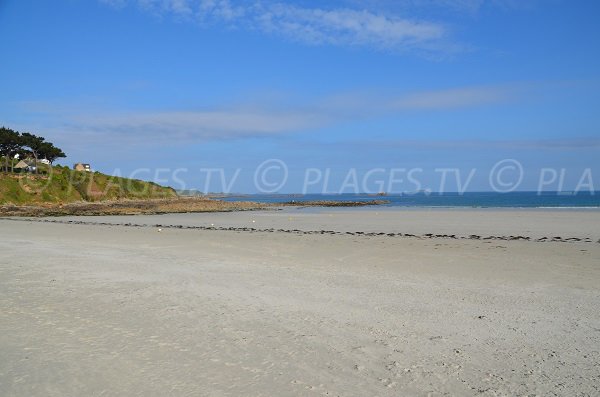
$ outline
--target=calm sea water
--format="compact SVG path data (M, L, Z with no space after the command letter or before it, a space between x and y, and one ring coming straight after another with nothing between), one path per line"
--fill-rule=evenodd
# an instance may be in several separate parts
M600 208L600 192L579 192L575 194L566 192L544 192L540 194L536 192L516 192L506 193L484 192L469 192L464 194L452 193L437 194L439 193L393 194L385 196L376 196L365 194L347 194L325 195L321 194L293 195L280 194L268 195L263 194L251 195L232 195L222 199L229 201L254 201L268 203L288 202L294 201L300 204L304 201L322 200L349 201L365 201L377 199L390 201L386 205L392 207L440 207L511 208Z

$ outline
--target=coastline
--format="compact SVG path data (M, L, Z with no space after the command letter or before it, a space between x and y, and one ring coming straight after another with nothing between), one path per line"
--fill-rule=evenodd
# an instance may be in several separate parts
M130 199L95 201L81 201L65 203L35 203L24 205L4 204L0 205L0 216L8 217L17 216L25 217L64 216L85 216L122 215L162 214L183 213L221 212L263 210L284 207L294 207L300 204L294 202L278 203L265 203L250 201L226 201L200 197L179 197L166 199ZM382 205L388 203L383 200L339 201L318 200L302 202L302 207L357 207Z
M274 207L249 211L181 213L137 215L95 216L66 216L31 218L43 222L113 226L164 228L217 231L311 234L345 234L358 236L383 235L390 237L502 240L594 242L600 241L600 211L583 209L567 210L543 209L480 209L464 208L440 209L373 207L358 208L290 207ZM18 219L28 221L27 217Z

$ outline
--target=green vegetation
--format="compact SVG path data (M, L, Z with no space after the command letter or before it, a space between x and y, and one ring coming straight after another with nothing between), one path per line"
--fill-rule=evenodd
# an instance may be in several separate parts
M175 190L168 187L163 187L155 183L106 175L98 172L73 171L67 167L56 166L52 167L39 164L40 174L36 175L23 173L19 174L5 173L0 175L0 204L13 204L18 205L48 203L66 203L80 201L87 201L92 202L106 200L133 199L153 199L178 197Z
M98 172L77 171L61 166L51 166L55 160L66 156L63 151L41 137L26 132L21 133L5 127L0 127L0 172L0 198L0 204L12 204L16 205L53 203L57 204L81 201L93 202L107 200L132 199L139 200L169 198L177 197L176 192L171 188L161 186L151 182L106 175ZM15 168L19 162L19 158L25 160L27 167Z
M47 142L44 138L27 132L21 133L5 127L0 127L0 155L4 157L4 171L13 171L14 162L10 161L17 155L21 158L33 157L34 161L34 166L37 166L38 159L42 159L47 160L51 165L56 159L66 157L65 153L59 148L54 146L51 142ZM9 169L9 161L11 164Z

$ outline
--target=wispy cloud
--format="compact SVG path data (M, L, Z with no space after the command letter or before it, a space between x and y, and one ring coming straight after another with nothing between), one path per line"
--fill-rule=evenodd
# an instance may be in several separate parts
M359 11L348 9L325 10L319 9L305 9L287 5L277 4L259 15L258 21L262 30L268 32L273 32L290 38L309 43L343 45L373 45L380 48L411 48L424 46L442 38L445 33L444 29L439 25L427 22L418 22L396 17L380 15L365 11Z
M443 41L448 37L447 29L440 23L409 18L370 11L363 8L308 8L287 3L278 3L267 1L252 2L241 0L101 0L99 1L119 8L132 3L147 11L160 15L168 15L205 23L222 24L239 28L259 31L264 33L282 37L294 41L314 45L363 46L380 49L401 50L441 50Z
M299 143L293 142L294 147L315 151L320 150L330 153L340 152L342 153L368 151L375 152L380 154L389 153L396 155L405 152L417 153L421 151L425 152L438 151L443 152L492 151L496 153L503 151L513 153L521 151L542 150L552 152L559 152L563 153L566 151L581 152L585 151L593 153L600 148L600 137L583 136L563 139L553 138L531 139L452 139L446 138L398 139L368 140L360 139L317 142L306 140ZM285 142L286 147L290 147L292 143Z
M510 10L531 8L537 3L544 3L539 0L404 0L400 1L396 0L339 0L348 5L355 7L368 7L372 9L385 10L401 10L405 11L416 10L430 10L434 9L449 12L471 16L475 16L479 14L484 10L491 9L495 11L502 10Z
M469 140L400 140L371 142L373 141L346 142L345 145L350 145L356 147L375 147L379 149L397 150L398 149L421 149L426 150L479 149L506 150L529 150L533 149L538 150L578 150L582 149L597 150L600 146L600 138L594 137L575 137L567 139L558 139L554 138L542 139L500 140L473 139Z
M466 87L453 89L423 92L414 93L401 98L391 103L391 107L399 109L446 109L459 108L484 105L506 101L516 94L515 87L497 86L489 87Z
M527 92L534 89L528 85L522 84L508 84L493 86L471 86L437 90L408 92L400 95L373 93L346 93L325 98L321 102L321 106L331 113L359 115L366 117L399 112L430 111L441 111L464 108L470 108L503 103L518 100Z
M274 111L266 109L257 109L251 110L240 108L236 109L218 109L203 111L140 112L121 114L97 114L79 115L70 119L70 130L77 131L84 131L90 135L107 136L116 136L119 140L130 141L137 141L147 139L154 141L169 141L174 142L228 140L262 136L269 136L318 127L326 123L326 116L315 112L293 110L283 111Z
M101 110L92 105L87 108L84 104L62 105L54 103L26 102L20 104L20 111L29 113L31 119L35 119L44 124L39 127L45 131L52 130L65 139L76 138L90 142L184 142L231 140L255 137L276 136L293 132L312 131L342 123L410 112L431 111L443 111L487 105L518 99L523 87L519 85L484 87L466 87L447 90L407 93L394 95L350 93L323 98L301 103L286 103L280 100L277 104L267 102L250 106L217 107L199 110L153 111L115 111Z

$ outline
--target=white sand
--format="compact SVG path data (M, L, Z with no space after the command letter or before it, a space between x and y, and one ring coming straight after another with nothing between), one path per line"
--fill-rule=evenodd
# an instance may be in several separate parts
M599 395L600 387L600 243L547 243L512 241L485 241L189 230L58 224L0 220L0 396L153 395L270 396L302 395L383 396L414 395ZM486 222L479 213L441 211L424 217L420 226L414 210L402 227L452 233L519 234L598 236L598 212L489 212ZM399 226L372 211L328 211L336 221L315 224L314 213L294 215L294 222L308 228L385 228ZM177 222L239 223L290 222L288 213L238 213L156 217ZM116 220L141 223L143 217Z

